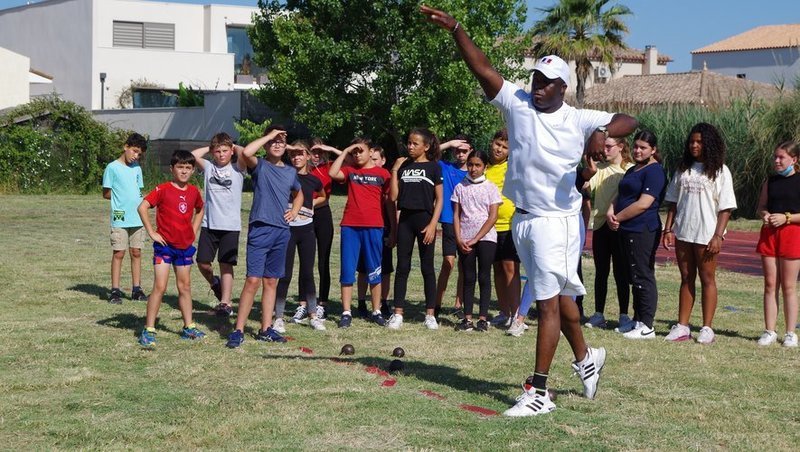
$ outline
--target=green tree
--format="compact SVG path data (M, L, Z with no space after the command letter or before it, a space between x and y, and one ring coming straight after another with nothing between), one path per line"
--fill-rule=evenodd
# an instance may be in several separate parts
M257 65L268 68L268 81L258 93L261 100L287 117L306 125L312 133L340 144L357 135L369 136L391 147L400 148L407 130L415 126L428 126L441 137L463 132L486 140L503 123L499 114L483 100L478 85L459 56L450 36L424 21L418 12L419 2L404 0L259 0L260 9L249 32ZM441 0L435 5L451 11L507 78L516 79L522 76L521 64L523 43L519 38L525 15L525 3L519 0Z
M614 51L626 48L622 38L628 29L622 17L632 14L629 8L619 4L606 7L610 0L560 0L553 7L538 9L546 15L542 20L536 22L531 31L536 42L534 49L537 54L556 54L568 61L574 61L576 65L576 96L578 107L583 107L586 80L592 72L591 58L599 59L609 67L612 72L616 71Z

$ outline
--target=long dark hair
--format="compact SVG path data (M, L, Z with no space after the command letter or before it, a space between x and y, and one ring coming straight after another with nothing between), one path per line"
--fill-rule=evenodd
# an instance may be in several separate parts
M441 157L441 152L438 139L435 134L428 129L423 127L417 127L410 130L408 135L417 135L421 137L424 143L428 148L426 152L426 156L429 161L438 161Z
M643 129L636 133L633 139L635 145L635 141L640 140L645 142L649 144L654 150L653 158L660 163L662 160L661 156L658 151L657 144L657 137L653 132L649 130Z
M699 133L701 136L702 150L701 160L704 166L703 172L710 180L714 180L724 164L726 152L726 146L725 142L717 128L710 124L701 122L693 126L686 138L683 156L678 166L679 171L683 172L690 168L695 161L689 149L690 142L692 134Z

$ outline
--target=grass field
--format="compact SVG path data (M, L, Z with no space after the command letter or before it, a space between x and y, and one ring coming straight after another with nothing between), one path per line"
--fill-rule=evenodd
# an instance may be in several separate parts
M521 338L509 338L497 329L484 334L456 334L447 321L439 331L424 331L418 309L400 332L389 331L355 320L352 329L341 331L329 320L327 332L316 332L305 326L288 325L288 335L295 339L285 344L261 344L250 337L238 351L223 347L231 323L207 314L214 301L198 271L193 270L195 317L208 336L203 342L180 341L178 334L181 324L173 282L170 286L160 316L157 350L145 352L135 342L143 323L144 303L125 302L120 307L105 302L109 282L108 203L97 196L0 196L0 350L0 446L4 449L437 449L481 450L610 449L749 449L796 450L800 440L800 352L779 347L759 348L755 342L762 330L761 278L720 272L720 305L715 323L717 342L707 347L693 343L631 342L610 331L584 330L590 344L608 349L608 358L596 401L582 399L579 378L571 376L569 347L563 340L551 371L550 386L558 392L557 411L544 417L515 419L482 415L460 408L463 403L501 412L513 403L521 383L532 369L535 325ZM657 268L660 299L655 328L662 338L677 315L678 272L675 266ZM386 377L366 371L372 366L385 369L395 346L406 348L405 369L392 387L381 386ZM357 352L347 364L331 361L344 343L353 343ZM421 277L414 266L409 293L413 305L421 300ZM151 250L144 250L143 285L148 293L152 283ZM587 282L594 277L590 258L584 261ZM129 293L129 271L123 268L123 288ZM607 314L616 319L615 300L609 300ZM243 278L238 275L234 292L238 296ZM257 311L249 325L255 331ZM589 292L587 310L594 306ZM338 300L338 284L331 293ZM699 306L692 321L699 322ZM441 397L422 394L429 390Z

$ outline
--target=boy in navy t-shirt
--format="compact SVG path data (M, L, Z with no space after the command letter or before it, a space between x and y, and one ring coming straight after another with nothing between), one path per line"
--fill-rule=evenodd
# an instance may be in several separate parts
M293 167L285 165L281 159L286 149L286 129L280 126L274 125L266 128L264 136L247 145L241 155L253 180L254 194L250 216L247 243L247 278L240 297L238 314L235 329L228 337L227 348L237 348L245 341L243 332L259 286L263 284L261 327L256 339L268 342L286 342L285 338L272 328L272 318L275 305L277 285L280 278L284 276L287 244L290 238L289 223L296 218L303 204L303 196L296 171ZM254 155L263 146L266 151L266 158L258 158ZM285 207L291 205L290 210Z
M372 313L369 319L381 326L386 324L381 312L381 267L383 240L383 209L389 193L390 174L386 169L376 166L372 160L369 146L366 140L357 138L333 163L329 171L330 178L348 186L348 196L341 223L341 270L340 277L343 311L339 324L340 329L350 327L352 319L350 308L357 267L360 256L366 270L372 296ZM342 167L347 156L351 156L352 166ZM389 211L389 216L395 214Z

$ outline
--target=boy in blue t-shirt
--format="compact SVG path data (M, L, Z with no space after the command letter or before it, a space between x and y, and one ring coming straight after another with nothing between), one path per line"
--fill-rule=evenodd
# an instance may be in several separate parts
M124 296L120 288L121 267L127 249L130 253L132 282L131 299L135 301L146 301L147 297L141 289L141 250L144 244L145 234L137 209L142 200L143 177L138 161L147 149L147 140L139 133L132 133L125 142L122 153L118 158L107 165L104 171L102 184L103 188L103 197L111 201L111 241L112 251L111 274L111 290L108 303L121 304Z
M303 204L303 196L296 169L283 163L282 157L286 150L286 130L282 126L272 125L265 130L264 136L248 144L242 153L242 157L252 178L254 189L254 195L249 220L247 244L247 278L240 297L238 314L235 329L228 337L227 348L238 348L244 341L244 328L259 286L263 286L261 327L256 338L268 342L286 342L285 338L272 328L272 319L278 282L285 274L285 254L290 236L289 223L296 218ZM254 155L262 146L266 151L266 158L258 158ZM285 208L291 204L291 209Z

